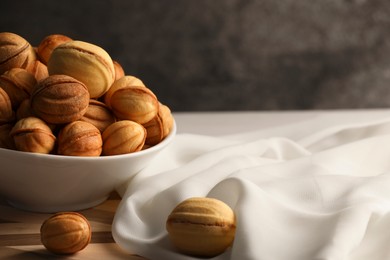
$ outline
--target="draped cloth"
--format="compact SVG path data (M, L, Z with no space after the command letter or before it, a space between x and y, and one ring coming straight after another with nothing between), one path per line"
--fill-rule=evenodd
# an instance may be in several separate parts
M149 166L141 171L118 190L122 198L113 222L112 231L115 241L124 249L151 259L183 260L196 258L178 253L170 242L165 227L166 218L177 204L190 197L212 197L222 200L234 210L237 222L234 242L230 248L212 259L311 260L363 260L372 259L381 260L390 259L390 114L388 118L377 118L373 120L335 120L326 116L269 129L263 129L226 136L209 136L180 133L176 136L173 142L155 158Z

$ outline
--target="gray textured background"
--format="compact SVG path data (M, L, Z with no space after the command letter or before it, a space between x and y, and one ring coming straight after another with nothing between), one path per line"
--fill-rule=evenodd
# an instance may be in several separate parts
M166 103L175 111L323 109L340 108L381 108L390 106L390 0L268 0L256 1L234 0L204 0L148 1L140 0L82 1L15 1L2 0L0 6L0 30L18 33L36 46L47 35L55 33L65 34L75 39L92 42L106 49L114 59L122 64L127 74L139 77L155 92L162 102Z

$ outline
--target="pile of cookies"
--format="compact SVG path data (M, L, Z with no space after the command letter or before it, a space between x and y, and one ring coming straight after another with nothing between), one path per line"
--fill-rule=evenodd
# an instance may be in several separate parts
M21 151L76 156L94 156L123 154L135 152L155 145L162 141L172 130L174 120L169 107L161 103L153 92L139 78L125 74L123 67L102 48L91 43L75 40L63 35L56 34L45 37L36 48L25 39L16 33L4 32L0 34L0 148L12 149Z

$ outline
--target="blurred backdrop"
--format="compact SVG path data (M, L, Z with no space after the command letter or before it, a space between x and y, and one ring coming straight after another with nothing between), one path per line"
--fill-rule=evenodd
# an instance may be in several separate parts
M66 35L74 39L91 42L102 47L124 67L126 74L139 77L165 103L174 111L271 110L353 108L377 108L390 107L390 1L386 0L247 0L184 0L180 1L108 0L88 0L48 1L42 0L2 0L0 6L0 31L14 32L22 36L35 46L47 35L57 33Z

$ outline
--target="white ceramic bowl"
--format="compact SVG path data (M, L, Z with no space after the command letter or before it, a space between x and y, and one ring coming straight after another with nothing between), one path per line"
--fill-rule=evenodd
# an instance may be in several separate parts
M172 131L162 142L148 149L129 154L97 157L86 157L51 155L23 152L0 148L0 196L4 196L7 201L16 208L37 212L44 212L75 211L95 206L105 201L113 190L122 185L151 162L154 157L171 142L176 134L176 124L174 124Z

